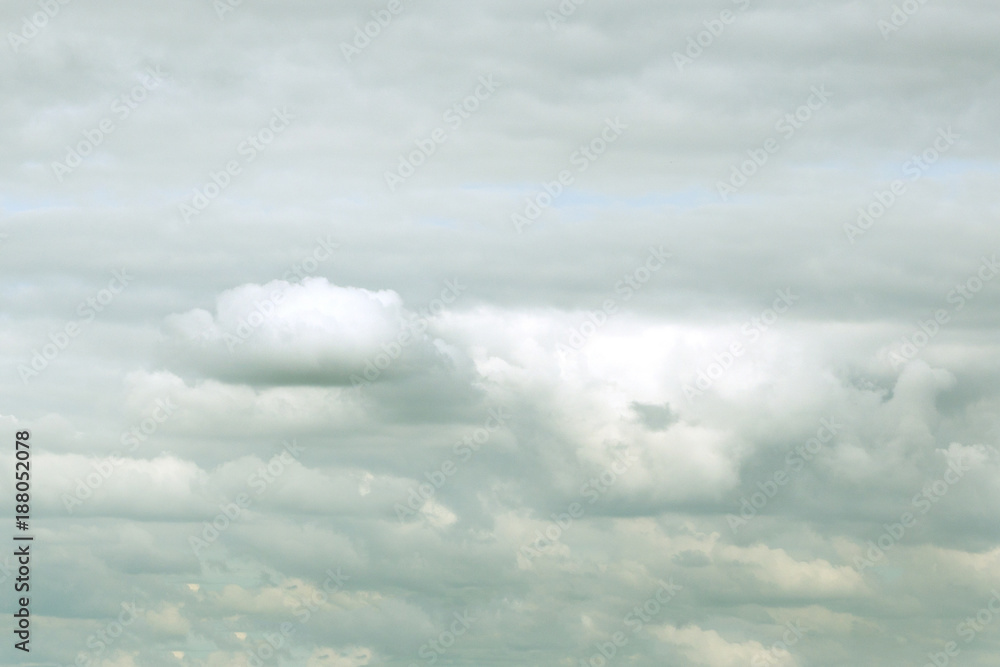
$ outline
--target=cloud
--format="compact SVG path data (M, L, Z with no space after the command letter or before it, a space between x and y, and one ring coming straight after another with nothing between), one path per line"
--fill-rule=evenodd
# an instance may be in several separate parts
M246 285L223 292L218 296L214 314L198 309L165 318L165 327L174 358L192 364L202 373L230 381L254 381L271 384L349 384L351 374L362 376L366 363L374 364L375 356L388 354L386 349L415 314L405 312L400 296L391 290L376 291L332 285L324 278L307 278L297 284L275 281L262 285Z
M68 3L30 30L43 6L8 3L0 12L9 34L0 72L8 82L1 119L0 342L5 434L31 430L31 527L44 551L37 575L34 661L69 665L88 650L94 665L246 665L289 622L296 632L274 653L293 665L443 664L576 664L625 632L616 660L637 665L736 665L769 652L779 665L922 664L986 603L982 592L998 585L998 325L996 164L997 61L989 40L1000 26L1000 9L986 2L925 3L902 20L891 2L776 4L636 1L623 5L516 0L437 4L254 2L176 2L156 14L108 0ZM98 656L87 644L135 598L146 611ZM637 631L626 621L668 579L685 588ZM997 649L985 633L961 649L963 662L988 664ZM189 543L221 514L230 524L197 556ZM810 628L786 653L772 651L791 623ZM510 215L524 212L531 198L544 210L518 235ZM123 270L133 279L109 302L101 292ZM414 171L393 190L385 182L404 160ZM609 121L626 127L614 143L599 137ZM242 494L252 501L232 520L223 513ZM521 551L540 535L552 543L530 558ZM0 476L14 480L13 456L0 459ZM455 614L478 618L460 637ZM0 580L14 577L13 563L0 559ZM485 79L496 91L468 101Z

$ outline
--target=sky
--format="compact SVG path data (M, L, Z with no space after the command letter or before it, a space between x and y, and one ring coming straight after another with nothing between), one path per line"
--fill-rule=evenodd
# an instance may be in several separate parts
M1000 232L997 203L1000 6L985 0L856 2L485 0L479 2L184 0L158 5L91 0L7 0L0 9L6 44L0 46L0 426L0 485L12 535L31 534L30 652L15 647L17 557L0 557L5 636L0 665L110 667L591 666L780 667L996 665L1000 647L1000 392ZM15 529L15 444L26 431L31 454L29 531Z

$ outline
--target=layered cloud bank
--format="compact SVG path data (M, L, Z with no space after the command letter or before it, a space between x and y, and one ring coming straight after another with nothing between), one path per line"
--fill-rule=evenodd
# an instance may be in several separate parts
M997 8L985 3L839 3L778 8L753 3L448 3L444 5L182 2L155 14L101 0L4 7L9 51L0 62L10 84L0 161L4 306L0 326L6 364L0 424L33 432L34 662L101 666L636 665L830 667L844 665L994 665L1000 592L1000 460L997 449L1000 298L995 116ZM0 580L14 577L14 557L0 558ZM27 664L6 648L0 665Z

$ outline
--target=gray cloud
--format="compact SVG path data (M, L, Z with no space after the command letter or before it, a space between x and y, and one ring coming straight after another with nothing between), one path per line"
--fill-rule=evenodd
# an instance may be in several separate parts
M954 640L964 664L992 665L991 625L968 642L960 624L986 606L997 581L997 322L995 161L997 7L983 0L941 3L843 2L782 7L743 1L718 3L419 3L179 2L154 13L108 0L61 3L9 2L0 13L9 36L0 63L6 102L0 109L0 249L4 432L31 428L34 458L33 661L71 665L82 653L96 666L239 665L254 657L290 665L593 664L594 655L633 665L772 665L925 664ZM112 642L100 637L133 601L139 611ZM613 143L592 144L609 118L627 126ZM227 526L198 554L190 542L215 522ZM540 214L518 233L510 218L535 202ZM404 157L415 168L394 190L385 181ZM667 604L649 602L668 581L683 586ZM497 85L453 119L485 79ZM651 248L670 256L652 270ZM7 649L0 664L25 664Z

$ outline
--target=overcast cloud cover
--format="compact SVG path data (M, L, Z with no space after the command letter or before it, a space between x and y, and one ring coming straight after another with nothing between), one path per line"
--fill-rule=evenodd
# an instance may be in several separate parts
M0 210L3 498L12 517L13 433L32 431L32 652L15 651L8 614L2 664L120 667L285 665L327 667L441 665L794 667L997 664L1000 653L999 236L997 213L1000 6L987 0L658 2L183 0L154 4L97 0L8 0L2 4ZM0 560L5 614L14 612L13 556Z

